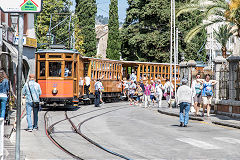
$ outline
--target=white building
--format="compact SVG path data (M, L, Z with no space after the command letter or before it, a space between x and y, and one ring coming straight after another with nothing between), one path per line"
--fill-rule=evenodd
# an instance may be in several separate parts
M218 31L220 26L224 25L226 23L222 22L220 23L216 23L212 25L207 27L206 29L207 35L207 39L205 47L207 54L209 57L209 66L211 63L211 66L213 61L217 56L221 56L222 55L222 51L221 50L222 46L219 44L215 38L214 34L214 30ZM228 40L227 45L227 56L231 54L233 51L235 40L235 38L237 37L233 36Z
M4 13L0 10L0 68L2 68L5 70L11 81L15 81L15 77L17 64L18 48L18 26L13 26L10 15L9 13ZM23 42L24 45L23 50L23 80L26 80L29 73L34 73L35 71L35 53L37 46L37 41L35 33L34 22L34 14L24 14L24 30L23 35L24 33Z
M107 43L108 37L108 25L96 25L95 30L96 30L97 46L97 57L102 58L104 58L105 60L106 56Z

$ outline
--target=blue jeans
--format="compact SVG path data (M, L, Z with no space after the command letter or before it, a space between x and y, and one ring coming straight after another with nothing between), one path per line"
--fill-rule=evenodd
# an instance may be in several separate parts
M0 112L1 112L0 116L1 118L5 118L6 107L7 99L9 98L5 97L0 97L1 107L1 111Z
M184 123L184 125L187 125L189 120L189 115L190 107L190 103L185 102L181 102L183 103L180 103L180 122ZM183 112L185 109L185 114L183 117Z
M39 108L37 107L33 107L33 103L31 102L27 102L26 105L27 119L28 125L28 129L38 128L38 114ZM33 109L33 116L34 122L32 126L32 122L31 113Z

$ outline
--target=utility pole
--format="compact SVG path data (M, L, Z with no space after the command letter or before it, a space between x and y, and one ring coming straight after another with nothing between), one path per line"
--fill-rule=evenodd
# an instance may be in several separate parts
M173 47L175 47L174 54L174 72L175 86L174 85L175 91L175 100L176 98L177 93L176 95L177 88L176 81L177 75L176 77L177 73L176 75L177 70L176 67L177 61L178 47L178 39L177 41L178 35L178 28L176 28L176 36L174 42L175 42L175 46Z
M16 152L15 156L15 160L20 160L20 135L21 125L20 127L21 121L21 91L22 87L21 83L22 79L22 63L23 45L23 33L24 21L24 17L23 13L19 13L19 28L18 32L19 36L18 45L18 59L17 82L17 111L16 115L17 119L16 124L16 149L15 147Z
M172 41L173 36L172 38L173 30L173 0L171 0L171 24L170 39L170 85L171 87L172 75L172 49L173 51L172 45L173 41L172 43L173 39ZM170 105L170 109L172 107L171 102L171 95L172 93L170 88L170 103L169 101Z
M172 60L173 44L174 46L174 54L175 52L176 47L175 44L175 0L171 0L171 30L170 45L170 87L171 89L172 79ZM170 109L172 106L171 102L172 96L172 91L170 88ZM174 38L173 40L173 36L174 34ZM174 40L174 45L173 43Z

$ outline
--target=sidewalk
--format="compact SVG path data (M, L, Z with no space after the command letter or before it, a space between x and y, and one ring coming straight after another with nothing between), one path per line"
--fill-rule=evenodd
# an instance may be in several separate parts
M189 119L193 120L204 121L219 125L230 127L236 128L240 129L240 119L237 119L222 115L212 114L210 114L210 117L197 117L193 115L195 114L190 112L189 115ZM158 111L159 113L168 115L173 116L179 117L179 108L173 108L161 107L163 108L159 108ZM202 114L202 109L200 111ZM164 106L166 106L165 104Z
M16 110L12 110L10 116L10 125L4 125L4 159L10 160L14 160L15 158L15 144L11 142L10 138L13 140L11 141L15 141L16 140L11 138L12 134L15 134L13 129L14 129L16 113ZM23 153L21 151L21 154L20 159L23 160L25 159L25 157Z

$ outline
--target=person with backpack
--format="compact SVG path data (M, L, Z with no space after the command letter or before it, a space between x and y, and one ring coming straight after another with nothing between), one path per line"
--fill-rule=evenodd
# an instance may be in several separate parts
M205 81L201 80L199 81L202 83L203 87L202 92L203 108L202 116L204 117L204 113L206 108L207 108L207 117L211 116L210 115L211 104L213 93L213 86L218 82L215 80L210 80L210 76L208 73L205 78Z
M39 104L40 100L39 98L42 93L40 86L36 81L35 83L35 76L34 74L30 74L29 77L29 81L25 83L25 84L22 90L22 94L26 97L26 107L27 117L28 127L27 131L30 132L31 132L34 130L38 130L38 118ZM32 126L32 124L31 113L33 109L33 116L34 122Z
M174 86L172 83L170 83L169 79L166 79L166 83L164 85L164 97L165 97L167 102L168 102L169 105L170 103L169 99L170 101L170 93L171 91L171 96L173 96L173 92Z

